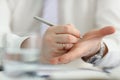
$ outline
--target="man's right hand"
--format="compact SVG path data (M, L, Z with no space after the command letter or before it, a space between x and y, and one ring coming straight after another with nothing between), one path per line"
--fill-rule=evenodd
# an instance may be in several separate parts
M70 50L73 46L76 42L77 43L80 38L80 34L79 30L76 29L73 25L69 24L68 25L58 26L49 27L45 34L43 38L43 40L42 45L43 43L42 47L41 51L42 50L41 54L42 54L40 58L40 60L41 58L43 62L48 63L50 62L48 61L52 58L60 56L64 54Z

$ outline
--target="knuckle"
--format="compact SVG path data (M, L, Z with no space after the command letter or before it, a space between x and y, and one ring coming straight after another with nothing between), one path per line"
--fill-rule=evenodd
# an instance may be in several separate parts
M69 58L68 60L67 56L63 55L65 56L60 57L59 61L62 63L68 63L69 62Z
M53 28L52 27L48 27L47 31L45 32L51 32Z
M57 55L53 52L52 54L51 52L51 56L54 57Z
M69 26L74 27L74 25L72 24L68 24Z
M57 48L53 48L55 49L51 52L58 53L59 52Z
M50 34L53 34L53 30L50 26L45 32L43 37L46 38L46 35L48 38L48 34L50 37Z
M73 45L74 44L66 44L65 49L68 50L66 49L71 49Z
M46 31L46 32L51 33L53 33L55 29L55 27L48 27Z
M64 49L64 44L59 44L58 50L59 49L61 49L59 50Z
M62 56L62 58L61 56L59 60L62 62L68 61L67 60L67 58Z
M67 35L66 39L67 39L68 42L72 42L73 40L72 36L71 35Z
M45 39L47 42L52 42L52 38L48 36L46 36Z
M67 32L67 34L70 30L70 28L67 24L66 26L63 26L64 33L65 32Z

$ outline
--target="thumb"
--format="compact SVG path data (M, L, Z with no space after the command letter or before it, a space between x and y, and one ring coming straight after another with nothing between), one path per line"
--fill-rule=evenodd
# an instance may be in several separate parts
M99 33L101 36L102 37L112 34L115 32L115 28L111 26L106 26L108 27L105 27L99 30Z
M108 26L101 29L92 31L91 31L85 34L83 37L86 39L99 38L103 38L103 37L111 34L115 32L115 28L111 26Z

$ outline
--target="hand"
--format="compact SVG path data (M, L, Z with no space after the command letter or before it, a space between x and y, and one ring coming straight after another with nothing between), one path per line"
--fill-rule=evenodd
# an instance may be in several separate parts
M79 32L73 25L69 24L67 25L61 26L57 26L49 27L45 34L43 38L43 41L42 52L41 52L42 54L40 58L42 61L42 62L46 63L50 63L48 62L53 58L60 56L64 54L73 47L74 44L77 43L80 38L80 34Z
M100 45L102 38L115 32L115 29L112 27L106 27L99 30L96 30L88 32L84 35L82 39L77 42L79 43L77 43L73 46L71 50L62 55L51 59L50 62L53 64L60 64L67 63L77 58L81 58L81 57L93 55L100 49Z

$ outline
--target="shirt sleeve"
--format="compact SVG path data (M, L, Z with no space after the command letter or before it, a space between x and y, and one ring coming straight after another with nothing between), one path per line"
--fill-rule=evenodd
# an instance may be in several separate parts
M11 27L12 17L11 19L12 16L13 8L11 4L11 3L15 1L16 0L0 0L0 48L2 48L6 46L6 42L9 46L6 47L16 48L20 48L22 42L27 38L28 38L28 36L26 37L21 37L14 34L13 35L11 31ZM0 53L0 64L1 66L2 53ZM6 36L7 34L7 43L6 41L6 37L5 39ZM12 2L9 2L10 1Z
M0 28L1 26L0 33L0 47L4 47L4 44L5 40L4 39L6 34L7 34L7 38L8 42L7 42L9 45L9 47L16 47L16 48L20 47L20 46L22 42L23 41L27 38L29 37L21 37L14 34L12 34L11 29L12 26L11 26L13 11L14 13L14 9L17 3L17 1L11 0L0 0Z
M108 52L106 56L98 63L96 64L100 66L113 67L118 66L120 63L120 48L119 50L120 46L120 0L98 0L97 4L96 13L96 24L98 27L113 26L115 27L116 31L116 33L112 35L105 37L103 40L107 46L108 48Z
M27 39L29 36L22 37L14 34L9 34L11 33L7 34L5 35L7 35L6 39L6 43L8 48L20 48L23 41Z

